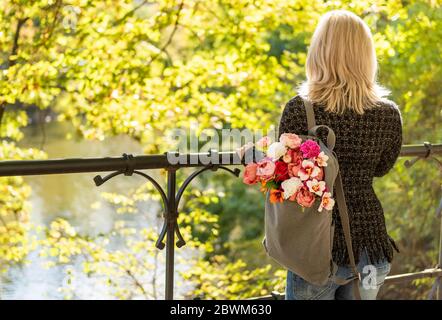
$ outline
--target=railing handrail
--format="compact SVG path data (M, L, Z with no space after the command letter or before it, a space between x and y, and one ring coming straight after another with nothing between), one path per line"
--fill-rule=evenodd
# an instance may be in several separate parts
M184 167L202 167L211 164L200 160L209 156L210 152L205 153L193 153L179 154L181 160L179 164L170 164L167 158L167 153L162 154L134 156L128 159L126 156L116 157L86 158L73 158L38 160L6 160L0 161L0 176L12 176L35 175L53 174L74 173L99 172L118 171L127 169L129 161L134 170L179 168ZM422 157L430 154L442 154L442 144L429 144L430 146L423 144L403 145L400 152L400 157ZM213 163L224 165L238 165L242 163L236 152L231 151L217 153L219 159Z
M104 172L125 170L130 162L134 170L157 169L177 169L183 167L198 167L210 165L201 161L202 156L208 157L211 153L195 153L179 154L181 160L179 164L170 164L167 158L167 153L163 154L133 156L129 158L124 156L118 157L84 158L69 158L41 160L8 160L0 161L0 176L42 175L47 174L79 173L94 172ZM227 165L237 165L241 164L241 160L235 152L218 152L219 159L218 164Z

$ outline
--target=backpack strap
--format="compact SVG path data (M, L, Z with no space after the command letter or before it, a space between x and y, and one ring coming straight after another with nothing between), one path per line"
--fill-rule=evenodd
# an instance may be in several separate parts
M316 125L316 123L314 111L312 103L307 99L303 99L305 107L307 120L308 134L313 136L317 136L317 130L322 127L326 128L328 129L327 142L327 147L332 151L335 145L336 138L335 137L334 131L329 127L325 125Z
M310 101L307 99L301 98L303 99L306 111L307 120L307 124L308 130L309 130L315 126L316 124L314 110L312 105Z
M328 126L326 125L316 125L314 126L308 130L308 134L314 136L318 137L317 130L320 128L327 128L328 132L327 137L327 146L330 151L333 151L335 145L336 139L334 131Z
M350 264L353 274L352 278L343 280L336 277L335 278L339 284L344 284L353 281L353 285L354 295L357 300L361 300L359 285L361 278L360 274L357 269L353 252L349 218L342 181L341 174L339 168L335 182L335 196L339 211L340 219L344 234L347 250L349 257ZM320 125L316 125L314 110L311 102L303 98L306 111L308 128L309 134L313 134L316 135L316 132L319 127L328 127L328 132L327 143L337 160L338 159L336 155L332 150L335 144L335 134L328 126Z
M341 174L339 169L336 179L335 184L336 191L335 195L339 211L340 218L345 240L351 268L354 276L353 280L353 288L354 294L357 300L361 300L359 288L359 284L361 280L361 276L357 269L355 261L354 254L352 246L352 241L348 211L345 199L345 195L344 193Z

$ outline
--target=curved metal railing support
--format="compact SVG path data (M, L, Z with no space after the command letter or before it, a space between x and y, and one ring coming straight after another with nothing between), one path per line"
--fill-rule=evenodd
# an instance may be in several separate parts
M178 221L178 206L185 190L192 180L202 173L208 170L216 171L220 169L224 170L238 177L241 169L236 168L233 170L219 164L211 163L200 169L194 172L183 181L176 194L176 172L179 168L171 166L166 168L167 172L167 194L159 184L150 176L140 171L134 170L136 166L136 159L130 154L122 154L126 164L124 169L113 172L103 177L99 174L93 178L96 186L100 186L111 179L119 175L131 176L137 174L150 181L155 188L159 193L161 197L164 209L163 214L163 224L155 245L160 250L166 248L166 299L173 299L174 255L174 245L181 249L186 243L180 231ZM214 158L218 159L218 153L214 150L209 150L209 156L214 155ZM174 243L175 234L178 242ZM166 243L163 242L166 237Z
M130 154L123 153L123 157L126 161L126 168L109 174L104 177L100 175L96 175L93 179L96 186L100 186L111 179L123 173L126 176L131 176L134 174L140 175L152 183L152 184L159 193L161 197L164 211L163 212L163 217L169 210L169 205L167 197L162 187L150 176L138 170L134 170L135 163L134 157ZM156 247L159 249L163 249L165 245L162 241L163 241L166 233L166 228L164 224L160 232L158 240L156 242ZM178 232L180 241L184 241L178 229Z
M188 176L182 184L179 189L176 198L176 202L178 206L185 189L194 178L199 175L205 171L210 170L215 171L219 169L222 169L229 172L237 177L239 176L240 170L241 169L236 168L233 170L223 166L211 165L209 165L209 166L194 172L189 176Z

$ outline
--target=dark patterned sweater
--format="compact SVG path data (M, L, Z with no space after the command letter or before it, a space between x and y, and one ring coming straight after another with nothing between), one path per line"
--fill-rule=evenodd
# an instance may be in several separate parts
M392 101L385 99L378 103L376 107L366 110L362 116L348 109L341 115L325 111L322 105L312 104L315 112L316 125L323 124L332 128L336 136L335 152L338 158L349 215L354 254L357 263L362 250L366 248L370 259L373 263L385 258L391 263L393 256L393 247L397 252L397 248L393 240L387 233L383 209L374 191L372 184L374 177L384 176L393 166L400 152L402 141L402 117L397 105ZM301 96L295 96L285 106L279 125L279 136L283 133L307 134L307 122L305 109ZM333 209L333 218L336 224L333 246L333 259L339 265L347 265L349 261L337 204ZM318 132L319 138L326 143L326 129L320 128Z

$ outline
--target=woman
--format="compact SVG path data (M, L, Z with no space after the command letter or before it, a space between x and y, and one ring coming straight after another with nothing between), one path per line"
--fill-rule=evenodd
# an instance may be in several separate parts
M393 248L398 251L394 241L388 236L382 207L372 187L373 177L383 177L393 166L399 154L402 142L402 118L396 103L383 98L387 91L376 84L377 63L372 36L368 27L359 17L349 11L337 10L328 13L323 16L314 34L309 48L306 66L307 81L299 87L299 95L291 99L286 105L280 121L279 136L283 133L307 134L307 120L302 98L310 100L313 105L317 124L323 124L332 128L336 135L335 151L339 161L343 184L349 213L353 248L357 266L362 277L360 291L362 299L375 299L380 287L390 270L390 266L393 256ZM311 284L292 272L288 270L286 292L286 299L354 299L352 284L338 285L330 281L326 286L318 286ZM333 215L336 224L333 247L333 258L339 267L337 272L340 277L350 277L349 261L337 206L334 206ZM326 142L326 132L319 131L320 138Z

